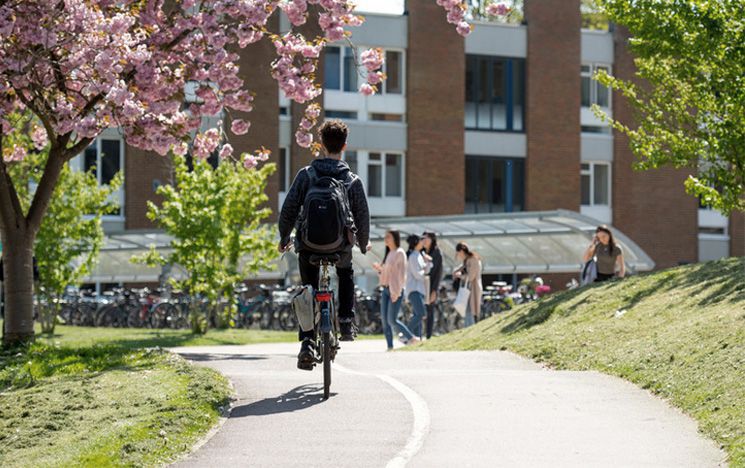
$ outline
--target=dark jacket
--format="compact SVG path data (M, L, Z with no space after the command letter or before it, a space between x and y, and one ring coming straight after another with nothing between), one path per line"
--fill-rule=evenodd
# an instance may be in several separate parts
M429 273L430 279L430 291L437 291L443 276L443 261L441 252L439 248L435 247L431 252L428 252L428 254L432 259L433 266Z
M293 228L298 226L310 179L308 173L309 165L298 172L285 198L279 217L279 232L282 245L286 245L289 241ZM355 176L347 186L348 197L353 218L356 229L356 240L361 251L364 255L369 240L370 224L370 218L368 205L363 183L360 178ZM338 180L348 182L352 174L346 162L331 158L321 158L313 161L311 165L319 176L331 176Z

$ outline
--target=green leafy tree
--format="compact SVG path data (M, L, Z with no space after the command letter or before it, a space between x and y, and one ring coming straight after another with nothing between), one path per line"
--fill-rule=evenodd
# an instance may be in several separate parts
M157 192L165 199L159 207L150 201L148 217L173 237L170 254L164 255L154 250L133 260L154 265L180 265L188 274L183 280L171 280L172 284L187 291L194 297L198 295L207 299L208 306L206 310L199 304L192 304L190 316L193 331L205 333L208 325L208 315L217 313L221 301L230 304L235 284L264 268L269 268L272 260L276 257L274 228L261 224L272 211L264 205L268 199L265 193L267 179L275 170L273 163L255 169L256 158L248 154L242 162L229 158L222 159L215 169L206 161L196 158L191 169L184 157L174 156L175 185L162 185ZM229 326L233 306L228 306L218 325Z
M740 0L681 0L673 2L661 2L654 0L598 0L612 22L625 26L631 35L629 44L638 71L634 80L622 80L601 72L596 77L600 82L617 90L628 100L635 112L633 123L610 119L596 107L595 113L612 122L615 128L629 136L631 148L638 158L636 167L643 170L667 166L690 169L692 174L685 183L687 192L700 198L703 203L725 213L745 209L745 55L745 4Z
M101 219L103 215L115 212L118 207L116 203L111 201L111 194L121 187L122 177L119 173L110 184L105 186L99 186L94 170L87 172L72 171L66 164L62 169L59 181L52 196L47 213L43 219L34 244L34 254L38 263L40 286L50 306L39 308L42 333L53 333L59 311L59 301L67 286L78 284L96 262L104 239ZM16 128L13 134L13 144L27 149L29 156L9 167L9 174L18 191L20 203L25 211L31 205L35 187L39 184L49 153L48 144L42 140L33 141L32 136L39 124L30 116L15 116Z

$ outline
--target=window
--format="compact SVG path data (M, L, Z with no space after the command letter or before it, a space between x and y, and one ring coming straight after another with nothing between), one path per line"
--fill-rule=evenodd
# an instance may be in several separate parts
M466 156L466 213L488 213L522 211L524 207L524 161L520 159L485 157L475 156Z
M610 108L610 92L608 88L602 85L597 81L593 79L594 74L599 71L604 71L610 74L610 66L599 64L585 64L581 66L581 103L582 107L590 107L594 104L604 108Z
M290 116L290 110L288 106L280 106L279 111L279 115L282 116Z
M469 129L509 131L524 132L524 86L525 72L524 59L517 59L475 55L468 55L466 61L466 94L465 127Z
M351 120L356 120L358 115L357 112L349 111L325 110L325 118L331 118Z
M384 94L403 94L403 72L404 68L403 63L403 52L389 50L384 53L386 58L383 70L387 77L383 84L381 91Z
M289 188L291 176L291 166L289 156L289 152L288 148L279 148L278 174L279 172L279 192L285 192Z
M371 113L369 116L369 120L375 121L394 122L403 122L403 115L399 114L383 113Z
M586 206L610 206L610 185L611 181L610 176L610 165L606 163L581 163L581 205Z
M123 170L123 140L114 138L99 137L86 149L82 155L72 162L73 167L83 171L92 171L95 175L100 185L108 185L119 171ZM123 188L119 188L119 193L114 195L119 204L118 210L110 214L113 216L121 216L123 207Z
M355 50L347 46L329 46L325 48L324 83L325 89L357 93L361 79L360 72L356 63ZM402 51L386 50L385 55L386 60L382 70L388 77L379 88L380 94L403 94L404 84L404 55Z
M581 133L603 134L610 135L611 133L611 128L607 126L581 126Z
M368 197L375 198L403 198L404 190L404 155L396 152L364 151L345 151L343 158L350 167L351 171L356 173L364 182Z

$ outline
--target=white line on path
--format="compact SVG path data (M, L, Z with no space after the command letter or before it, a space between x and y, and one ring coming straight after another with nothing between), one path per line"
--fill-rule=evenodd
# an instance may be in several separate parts
M404 448L397 453L395 457L386 464L386 468L402 468L412 459L421 448L430 429L430 415L427 403L422 397L409 387L391 376L380 374L372 374L351 370L337 364L333 364L335 368L344 373L378 378L388 384L404 396L411 406L414 417L412 431Z

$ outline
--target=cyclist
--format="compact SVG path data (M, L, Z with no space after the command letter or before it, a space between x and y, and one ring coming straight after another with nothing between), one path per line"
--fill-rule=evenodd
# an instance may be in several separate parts
M304 285L311 285L317 289L319 282L319 267L311 264L310 259L313 254L339 254L340 259L336 266L338 281L339 305L338 312L341 341L353 341L357 335L354 323L354 276L352 264L352 248L356 243L364 255L370 247L369 242L370 219L368 204L362 181L341 158L347 142L348 128L341 120L325 120L319 131L325 157L316 159L298 172L286 196L279 218L280 253L290 249L292 229L296 228L295 248L298 253L300 275ZM300 330L298 339L302 342L298 360L298 369L312 370L315 362L315 331L305 332Z

